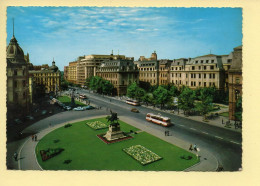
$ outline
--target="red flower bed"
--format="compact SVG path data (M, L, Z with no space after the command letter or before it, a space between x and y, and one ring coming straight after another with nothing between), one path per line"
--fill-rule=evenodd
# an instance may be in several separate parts
M45 161L61 153L64 149L60 148L58 148L56 149L41 150L40 149L40 154L43 162L44 161Z

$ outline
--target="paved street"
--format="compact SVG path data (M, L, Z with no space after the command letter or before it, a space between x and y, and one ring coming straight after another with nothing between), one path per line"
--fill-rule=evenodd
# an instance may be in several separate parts
M91 104L101 107L101 110L75 111L68 111L62 112L39 121L27 128L22 132L25 134L38 133L40 138L41 136L59 125L73 121L87 119L93 117L109 115L110 109L118 113L119 118L129 123L142 130L150 133L164 140L177 145L187 150L190 144L196 144L201 150L200 154L201 156L201 163L187 170L188 171L202 170L207 171L215 171L218 165L223 166L225 171L237 171L241 166L241 133L213 126L197 121L192 120L174 115L161 112L164 115L169 116L174 124L174 126L167 128L150 123L145 120L145 114L149 112L157 113L149 108L141 107L137 107L141 113L133 113L129 111L133 106L125 104L124 102L106 97L90 93L84 89L79 92L85 93L90 99ZM20 153L20 164L9 160L11 167L15 168L15 167L23 169L40 169L38 165L32 161L35 155L33 150L36 144L27 138L17 142L8 143L9 154L17 148L21 149L23 147ZM164 136L165 129L170 131L170 136ZM51 121L52 126L48 127Z

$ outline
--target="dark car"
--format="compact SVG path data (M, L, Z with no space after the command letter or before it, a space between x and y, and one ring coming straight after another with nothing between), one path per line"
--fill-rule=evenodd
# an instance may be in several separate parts
M139 113L139 110L135 108L133 108L132 107L131 112Z

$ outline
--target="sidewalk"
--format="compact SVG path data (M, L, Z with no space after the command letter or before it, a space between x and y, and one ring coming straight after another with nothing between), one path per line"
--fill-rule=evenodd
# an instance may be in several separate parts
M45 135L54 130L57 128L64 126L67 122L47 128L37 133L37 137L38 141L36 142L34 141L29 137L22 146L19 153L18 159L19 159L18 163L20 171L21 170L43 170L38 163L36 157L35 153L35 149L39 140L45 136ZM201 150L198 154L200 158L200 162L197 164L183 171L215 171L218 167L218 162L214 155L203 149L201 149ZM137 127L143 131L145 131L163 140L182 148L188 150L190 143L187 142L179 139L173 136L166 136L160 131L155 130L151 130L151 128L144 126L137 126L135 122L131 119L127 117L122 117L121 120L122 120L136 127ZM93 117L87 118L74 120L72 121L67 121L71 123L72 123L86 119L91 119L99 117L104 117L102 116L95 116L97 117ZM197 154L193 152L192 150L192 153ZM31 129L27 129L25 130L29 130Z

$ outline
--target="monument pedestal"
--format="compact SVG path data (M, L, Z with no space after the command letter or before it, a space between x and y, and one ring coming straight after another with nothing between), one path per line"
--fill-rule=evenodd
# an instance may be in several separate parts
M122 131L120 129L120 125L118 124L111 124L110 126L109 124L109 129L105 135L103 137L107 139L109 141L110 141L126 137Z

